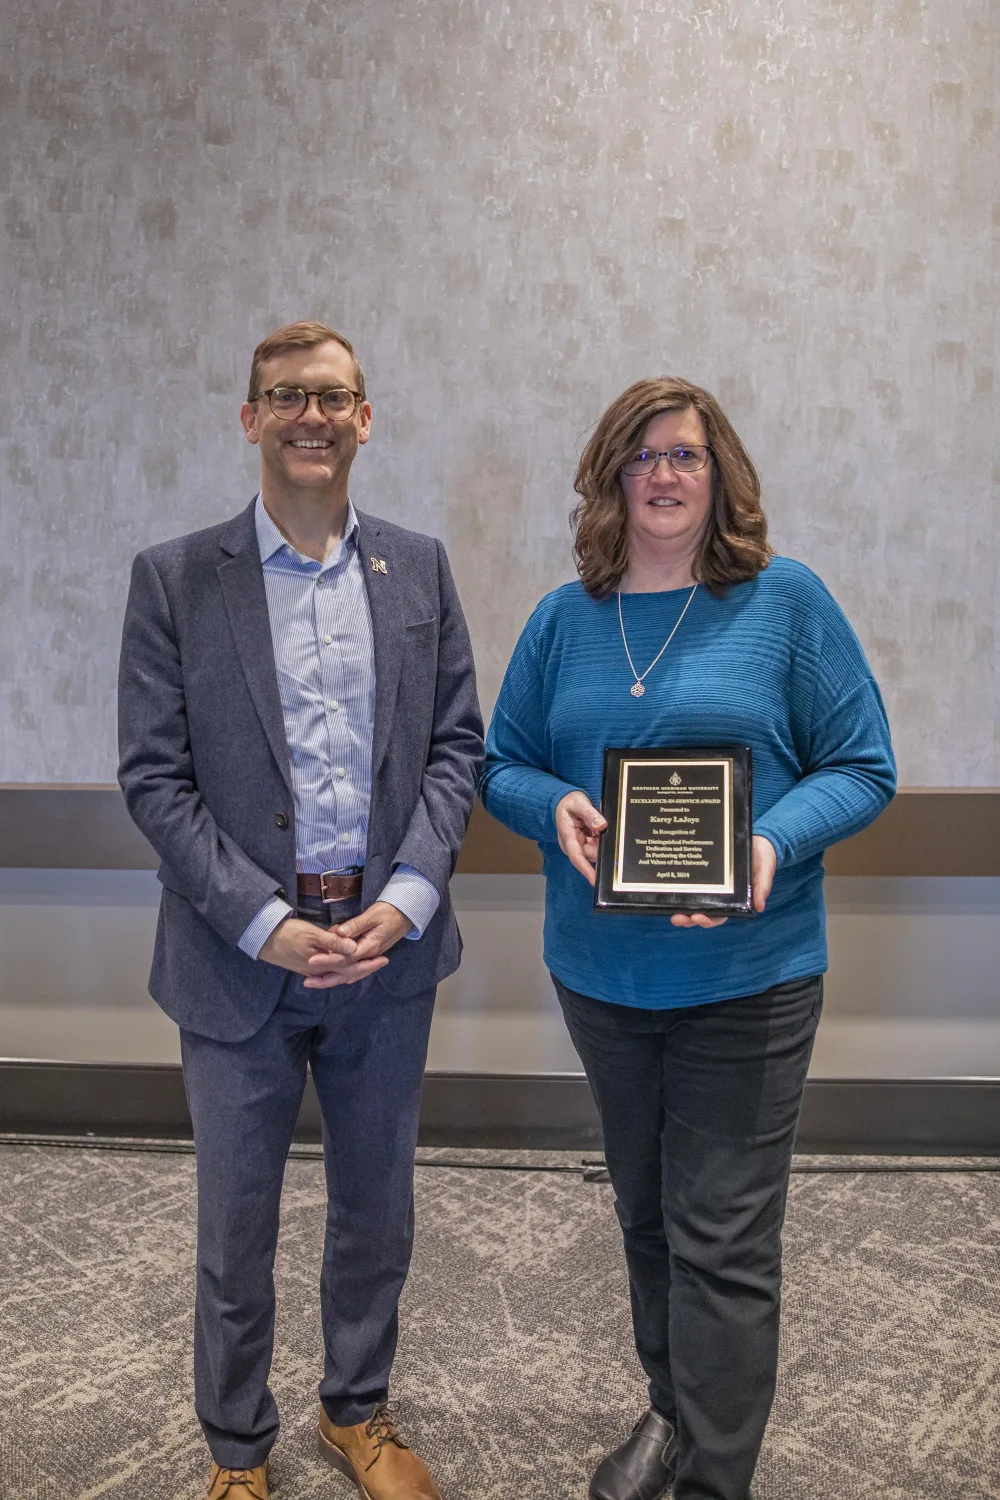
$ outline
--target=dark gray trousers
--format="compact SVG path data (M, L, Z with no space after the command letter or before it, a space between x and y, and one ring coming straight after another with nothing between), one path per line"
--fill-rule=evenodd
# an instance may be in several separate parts
M413 1165L423 1076L435 990L399 998L383 991L375 979L327 990L308 990L291 974L278 1007L263 1028L247 1041L232 1045L181 1031L183 1069L197 1152L198 1232L195 1344L195 1407L214 1460L225 1467L252 1467L263 1463L278 1434L278 1412L268 1384L275 1319L273 1272L283 1171L310 1065L322 1110L328 1203L321 1285L321 1311L326 1363L319 1394L331 1421L342 1426L364 1421L386 1396L397 1339L397 1303L409 1268L413 1231Z
M623 1233L637 1351L649 1381L651 1405L677 1427L679 1458L674 1500L747 1500L774 1394L777 1368L781 1271L781 1237L795 1129L822 1001L822 976L787 982L756 995L682 1009L649 1011L610 1004L577 994L554 981L572 1039L583 1063L601 1115L606 1159Z

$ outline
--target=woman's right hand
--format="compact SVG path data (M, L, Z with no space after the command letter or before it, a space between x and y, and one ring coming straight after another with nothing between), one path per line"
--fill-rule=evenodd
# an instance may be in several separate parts
M598 848L598 835L608 826L606 818L594 807L584 792L576 790L562 798L555 808L555 824L560 848L572 864L593 886L596 880L595 870Z

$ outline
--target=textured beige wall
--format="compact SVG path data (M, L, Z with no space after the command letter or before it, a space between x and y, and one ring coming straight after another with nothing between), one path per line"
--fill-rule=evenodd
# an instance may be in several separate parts
M570 480L583 435L608 399L634 377L671 370L716 390L760 463L777 546L816 567L849 611L887 693L905 781L951 785L1000 782L994 666L997 622L994 261L996 17L988 1L736 0L443 0L439 3L219 7L6 0L0 74L4 179L0 518L0 780L103 780L112 775L116 642L130 555L142 544L226 517L252 493L253 463L235 421L253 343L291 316L322 316L344 329L363 351L376 409L375 440L358 461L356 500L447 540L471 621L488 706L523 618L540 593L569 576Z

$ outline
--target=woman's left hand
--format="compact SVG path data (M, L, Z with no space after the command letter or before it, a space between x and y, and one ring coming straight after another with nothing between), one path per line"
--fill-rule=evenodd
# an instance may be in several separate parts
M777 856L773 846L764 836L754 835L752 841L752 871L753 907L755 912L763 912L770 893L776 868ZM685 927L715 928L729 920L724 917L711 917L701 911L689 914L676 914L671 919L672 926Z

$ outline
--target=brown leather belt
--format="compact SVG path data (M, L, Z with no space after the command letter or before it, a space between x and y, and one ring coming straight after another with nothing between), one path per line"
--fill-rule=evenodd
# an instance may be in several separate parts
M344 873L330 871L319 874L297 874L297 892L300 897L317 898L328 904L346 900L361 895L363 875L362 871L358 870L352 872Z

